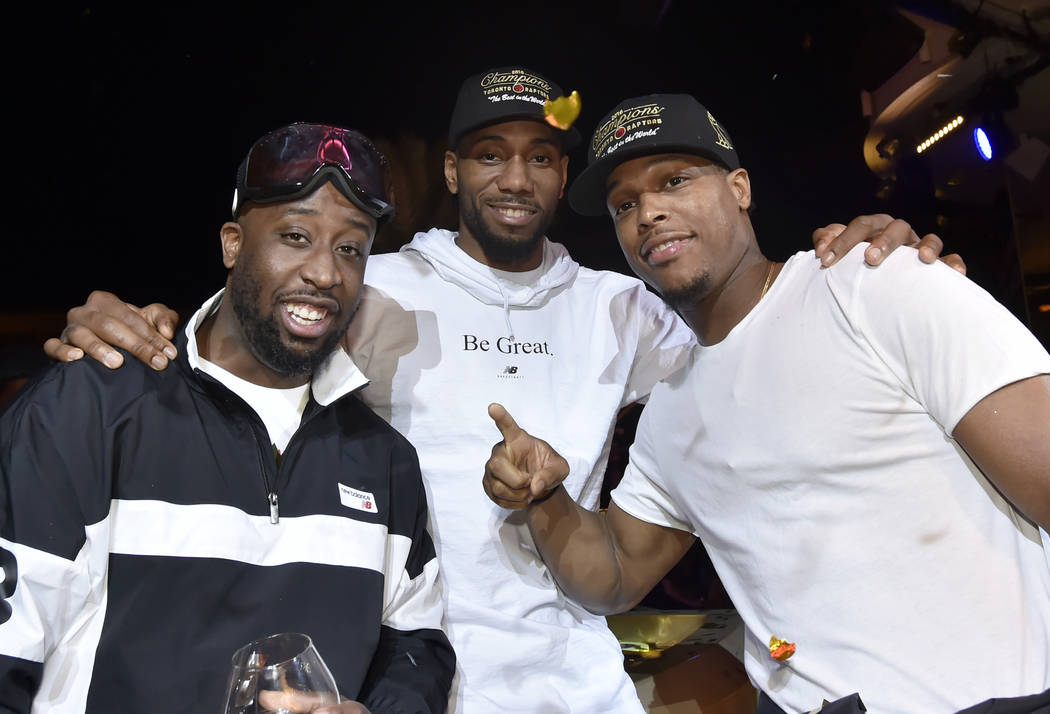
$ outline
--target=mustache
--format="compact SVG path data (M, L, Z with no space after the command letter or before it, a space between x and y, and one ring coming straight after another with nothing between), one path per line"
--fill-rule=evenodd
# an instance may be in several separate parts
M324 291L313 289L298 289L276 294L274 299L276 303L280 303L293 301L298 298L304 298L322 302L324 307L330 312L337 313L341 311L341 303L328 291Z
M515 204L530 208L539 211L541 207L534 202L520 196L512 194L500 194L500 195L486 199L486 203L490 204L499 203Z

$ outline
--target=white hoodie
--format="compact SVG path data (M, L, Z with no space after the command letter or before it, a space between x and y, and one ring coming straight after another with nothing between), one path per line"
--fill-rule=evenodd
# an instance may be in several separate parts
M624 406L646 398L655 383L683 364L695 339L686 326L635 277L580 267L561 245L544 240L543 264L521 285L522 275L502 273L474 260L454 244L456 234L436 228L418 235L398 253L370 257L361 305L347 338L354 361L372 382L361 394L367 403L407 437L417 449L428 494L432 529L447 597L447 628L460 664L449 707L454 712L642 712L632 682L624 671L620 647L602 619L565 598L539 557L521 514L497 507L480 487L484 464L501 435L486 411L491 401L503 404L521 427L547 441L567 459L571 473L563 485L582 506L596 509L617 413Z

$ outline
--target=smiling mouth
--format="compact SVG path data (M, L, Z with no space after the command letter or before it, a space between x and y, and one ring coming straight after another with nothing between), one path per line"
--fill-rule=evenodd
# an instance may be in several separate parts
M294 322L304 326L310 326L320 323L328 314L329 310L302 303L289 303L284 305L284 308Z
M494 210L505 216L513 218L518 218L530 216L534 213L533 211L524 209L504 208L497 208Z
M496 219L500 222L509 225L524 225L530 222L539 213L538 209L530 205L515 202L501 201L486 204L495 214Z
M680 250L681 246L691 238L687 236L686 237L674 238L664 240L650 248L643 251L642 258L647 262L651 264L657 264L665 262L673 258Z

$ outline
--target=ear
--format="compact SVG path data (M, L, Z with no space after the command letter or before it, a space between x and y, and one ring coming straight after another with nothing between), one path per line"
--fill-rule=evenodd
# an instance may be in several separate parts
M559 193L559 199L563 197L565 192L565 188L567 183L567 169L569 160L568 156L562 156L560 160L561 166L562 181L561 182L561 189Z
M745 169L737 169L728 173L726 177L726 181L731 191L736 198L739 209L746 212L750 208L752 199L749 175Z
M450 192L455 196L458 192L458 167L456 154L452 151L446 151L444 161L444 174L447 187Z
M242 245L244 236L244 231L240 223L231 221L223 224L220 230L220 238L222 250L223 263L227 269L232 269L235 263Z

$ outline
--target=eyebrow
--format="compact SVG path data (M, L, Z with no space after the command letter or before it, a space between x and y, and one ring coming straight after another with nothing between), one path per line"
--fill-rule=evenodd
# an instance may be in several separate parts
M474 146L483 142L488 141L506 142L507 141L506 137L499 135L485 135L477 138L473 143ZM549 145L558 149L558 144L551 138L543 137L537 137L531 140L531 145Z
M283 216L296 216L301 215L316 216L321 215L321 211L315 209L296 206L290 206L283 211ZM367 223L354 217L346 218L347 224L368 234L374 228Z
M319 215L322 213L316 209L294 206L289 206L283 211L282 215L286 216L299 215Z
M647 169L662 163L675 161L681 158L677 155L658 155L651 158L652 159L644 164ZM620 180L616 180L606 186L606 198L618 187L621 182Z

